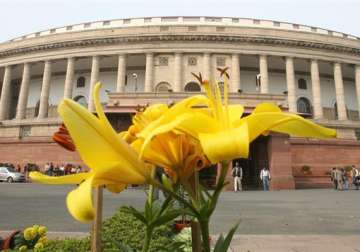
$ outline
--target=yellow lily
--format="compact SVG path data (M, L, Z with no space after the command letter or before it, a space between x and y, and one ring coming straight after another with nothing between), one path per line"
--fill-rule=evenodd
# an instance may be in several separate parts
M203 155L199 142L190 136L179 132L173 131L158 135L149 142L148 148L143 148L144 142L142 135L147 134L162 125L168 122L163 120L169 115L178 115L178 112L183 110L188 111L192 106L207 102L206 97L197 96L189 98L170 108L164 104L157 104L144 108L140 108L131 121L134 123L129 127L128 131L119 134L139 152L140 158L150 163L163 168L168 175L175 181L179 178L183 181L187 180L195 170L199 170L209 164L208 160Z
M201 83L204 87L208 98L208 109L200 108L192 108L191 111L184 110L176 116L168 115L168 118L163 118L167 123L159 126L155 129L144 136L144 149L155 136L171 131L176 130L186 133L199 140L202 148L206 156L212 163L216 163L220 161L238 158L247 158L249 151L249 144L260 135L271 131L289 134L293 136L320 138L336 137L336 130L320 126L295 114L287 113L282 112L280 108L272 104L264 103L257 106L251 115L242 118L244 109L241 105L228 105L228 79L226 75L224 77L224 99L222 100L220 89L217 83L213 81L202 81L200 76Z
M114 131L107 119L102 109L99 98L99 91L101 84L97 83L94 89L94 100L97 116L94 115L77 103L68 99L63 100L59 106L58 111L64 122L78 151L80 156L84 162L90 168L90 172L58 177L50 177L37 172L30 173L31 179L36 182L50 184L80 184L77 188L69 193L66 201L68 209L72 216L76 219L83 222L87 222L92 220L94 216L94 211L92 201L92 189L93 187L106 185L107 189L113 192L119 192L123 190L127 184L142 184L147 182L151 172L151 167L139 159L137 152Z

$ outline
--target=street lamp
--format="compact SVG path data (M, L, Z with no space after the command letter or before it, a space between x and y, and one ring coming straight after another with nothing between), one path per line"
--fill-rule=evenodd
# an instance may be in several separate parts
M137 83L138 75L136 73L132 73L132 76L135 80L135 91L136 93L138 88L137 87Z

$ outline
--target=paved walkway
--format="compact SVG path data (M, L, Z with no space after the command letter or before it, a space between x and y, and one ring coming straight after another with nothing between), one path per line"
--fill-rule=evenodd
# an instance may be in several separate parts
M360 248L359 243L360 239L359 235L338 236L330 235L259 235L237 235L233 241L231 247L232 251L237 252L360 252Z

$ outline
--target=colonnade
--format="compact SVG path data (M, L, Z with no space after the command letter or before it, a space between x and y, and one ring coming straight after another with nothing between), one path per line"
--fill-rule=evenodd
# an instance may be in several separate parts
M314 119L320 119L324 118L321 100L321 92L319 66L319 61L313 58L310 62L310 67L312 86L312 90L314 113ZM45 60L44 65L38 119L46 118L48 113L49 95L51 86L52 66L52 60ZM29 92L29 88L31 73L31 64L27 62L23 64L22 80L16 112L16 119L24 119L26 115L26 109ZM338 116L338 120L347 120L347 119L341 63L333 62L333 68ZM0 100L0 121L8 119L11 99L10 94L11 94L12 66L8 64L5 68ZM289 109L290 112L296 112L297 108L296 99L296 91L294 57L285 57L285 63L287 90ZM231 54L231 77L229 91L235 93L241 89L240 72L240 66L241 54ZM91 61L91 71L88 107L90 111L94 111L94 105L92 97L92 93L95 83L99 80L100 66L100 59L101 55L94 55ZM75 76L75 57L68 57L67 62L64 89L64 98L72 98L72 93ZM182 92L183 74L183 53L174 53L174 79L173 92ZM145 53L146 57L145 84L144 92L152 92L154 88L154 52ZM261 79L260 93L267 94L269 91L268 56L262 53L259 57L259 68ZM127 60L127 54L119 54L118 59L117 81L116 92L125 92L125 84ZM203 55L203 76L208 77L211 73L211 54L206 51ZM360 65L355 66L355 80L357 97L360 98ZM358 99L358 111L360 111L360 99Z

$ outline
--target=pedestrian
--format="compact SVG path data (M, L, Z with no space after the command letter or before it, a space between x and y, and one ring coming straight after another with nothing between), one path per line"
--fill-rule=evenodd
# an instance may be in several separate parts
M336 177L336 167L333 167L331 171L331 180L333 183L335 191L336 190L338 189L338 181Z
M342 168L341 170L343 179L344 188L342 189L347 190L349 189L349 179L348 174L346 169Z
M262 180L263 186L264 191L268 191L269 189L269 183L271 179L271 177L270 172L266 166L261 170L260 175L260 179Z
M342 168L340 169L341 168L337 168L336 171L336 177L338 185L337 189L341 191L344 189L344 184L343 175Z
M354 187L355 185L356 190L359 190L359 185L358 180L359 172L356 168L355 165L352 165L352 169L351 173L352 177L352 183Z
M234 179L234 190L235 192L240 191L242 191L242 184L243 170L239 163L240 162L236 162L234 168L233 166L232 175Z

